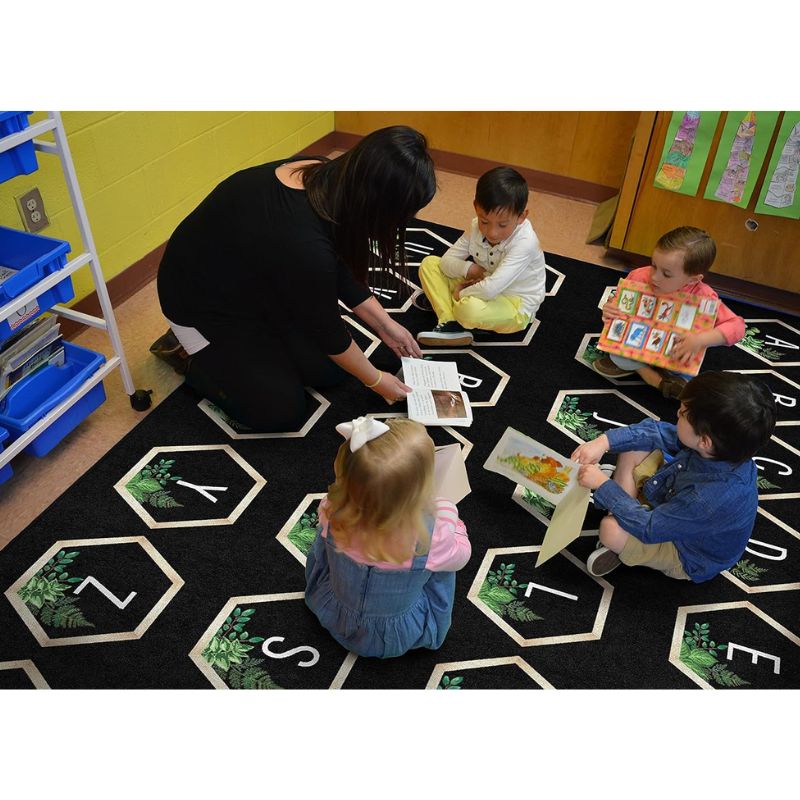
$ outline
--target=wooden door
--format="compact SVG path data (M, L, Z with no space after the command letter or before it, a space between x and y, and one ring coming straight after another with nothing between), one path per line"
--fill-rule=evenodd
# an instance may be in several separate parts
M762 187L782 117L778 119L766 157L747 208L739 208L727 203L708 200L703 197L726 116L725 111L721 114L697 194L692 197L657 188L654 182L672 112L643 113L628 163L621 193L618 213L612 231L610 246L649 257L657 240L664 232L681 225L693 225L707 230L717 243L717 256L712 272L793 292L800 292L800 220L792 220L753 212ZM758 224L752 231L752 221Z

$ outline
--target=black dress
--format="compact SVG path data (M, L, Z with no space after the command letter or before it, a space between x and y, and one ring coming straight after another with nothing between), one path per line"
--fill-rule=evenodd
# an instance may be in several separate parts
M351 309L372 295L367 287L359 283L335 254L332 227L312 210L304 190L287 187L275 176L275 168L297 157L242 170L223 181L178 227L168 241L159 269L157 283L162 312L173 323L198 329L211 343L193 356L185 380L236 420L260 431L294 431L306 418L306 385L322 388L340 382L347 375L327 357L345 352L352 340L340 313L339 298Z

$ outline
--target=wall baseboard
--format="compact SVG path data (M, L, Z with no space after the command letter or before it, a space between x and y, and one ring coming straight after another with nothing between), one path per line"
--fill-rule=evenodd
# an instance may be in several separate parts
M545 172L522 166L508 164L523 175L533 190L577 200L599 203L618 194L619 189L586 181ZM476 178L493 167L498 166L498 162L476 157L446 151L430 149L436 168L458 174ZM361 135L338 131L334 131L303 149L306 154L318 154L333 149L349 149L363 139Z
M106 283L112 306L116 308L153 280L156 276L157 272L166 244L164 243L124 270ZM74 310L94 316L102 316L100 305L96 290L73 305ZM61 318L61 331L66 339L72 339L87 326L65 318Z

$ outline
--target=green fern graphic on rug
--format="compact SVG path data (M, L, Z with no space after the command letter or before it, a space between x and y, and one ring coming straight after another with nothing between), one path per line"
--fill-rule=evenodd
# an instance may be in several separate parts
M148 465L133 477L126 485L127 490L135 500L143 505L148 504L157 508L168 508L183 507L171 495L171 491L166 488L169 482L181 480L181 476L173 476L171 472L175 459L160 459L157 463Z
M684 631L684 638L681 645L680 660L695 673L705 680L726 687L736 687L750 684L729 670L726 662L719 662L718 651L725 651L728 645L724 643L718 644L710 638L710 628L708 623L695 623L691 631Z
M266 659L260 658L252 658L248 655L254 645L264 641L263 637L250 637L245 628L256 612L253 608L243 610L237 607L218 630L202 653L203 657L231 689L282 689L261 666Z
M758 476L757 479L757 489L780 489L781 487L773 483L764 477Z
M592 417L591 412L580 411L578 397L565 396L556 415L556 422L575 434L585 441L590 441L602 434L601 430L587 420Z
M254 430L232 418L224 411L219 407L214 404L209 402L208 407L211 411L221 418L228 426L239 432L249 432Z
M74 562L81 551L68 552L61 550L51 559L19 590L18 594L32 614L43 624L53 628L70 629L95 626L84 617L77 605L79 598L72 594L74 584L80 584L84 579L80 577L71 577L66 568Z
M527 583L519 584L513 577L516 564L507 564L501 563L499 569L488 573L478 593L478 599L484 603L487 607L501 617L507 617L512 620L525 622L544 619L532 611L523 600L517 598L518 590L527 588Z
M582 355L582 359L592 366L596 360L605 355L604 351L599 350L595 342L590 342Z
M445 674L437 687L437 690L462 690L463 676L454 676L452 678Z
M761 580L762 575L768 572L768 568L760 567L748 559L741 559L735 566L730 569L731 574L740 579L752 583Z
M556 506L526 487L522 487L522 499L527 504L549 519L551 519Z
M769 347L764 340L755 335L760 333L760 329L755 327L747 327L745 334L738 344L756 354L770 361L777 361L781 359L784 354L779 351Z
M288 535L289 540L306 556L309 552L316 536L318 526L319 522L317 510L305 512L299 521L293 526Z

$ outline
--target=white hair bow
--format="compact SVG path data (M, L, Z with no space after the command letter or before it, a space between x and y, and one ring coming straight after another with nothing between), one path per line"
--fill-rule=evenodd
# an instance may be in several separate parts
M390 429L388 425L371 417L361 416L349 422L344 422L336 425L336 429L344 438L350 442L350 451L355 452L367 442L381 435Z

